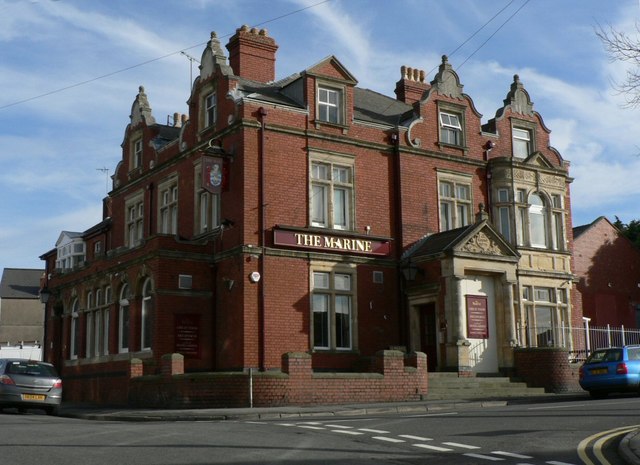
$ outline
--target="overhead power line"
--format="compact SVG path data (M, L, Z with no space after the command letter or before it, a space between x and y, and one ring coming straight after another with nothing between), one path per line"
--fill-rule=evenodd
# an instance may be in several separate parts
M200 47L207 44L207 42L202 42L170 53L111 72L89 79L47 92L38 95L13 102L0 107L1 110L35 100L66 91L75 88L103 79L140 67L153 63L184 52L193 48ZM252 26L255 27L262 26L299 13L332 1L334 0L323 0L316 3L264 21ZM223 34L220 38L230 37L233 33Z

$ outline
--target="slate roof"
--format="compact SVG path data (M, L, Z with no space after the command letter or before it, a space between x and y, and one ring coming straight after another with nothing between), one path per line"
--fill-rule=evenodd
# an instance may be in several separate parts
M408 253L411 257L415 257L432 256L447 251L452 247L460 240L466 236L466 234L477 226L475 223L467 226L433 234L426 236L417 243Z
M9 299L39 299L40 280L44 272L44 269L25 269L5 268L0 283L0 298Z
M354 117L359 120L396 126L406 118L405 114L412 111L412 106L387 96L368 89L364 89L356 87L354 90Z
M413 109L411 105L371 90L354 87L354 119L362 121L386 125L395 126L406 120L411 116ZM301 74L295 74L274 83L262 83L245 79L239 77L239 90L246 96L270 103L293 107L299 109L306 108L285 94L282 90L297 80L301 78Z

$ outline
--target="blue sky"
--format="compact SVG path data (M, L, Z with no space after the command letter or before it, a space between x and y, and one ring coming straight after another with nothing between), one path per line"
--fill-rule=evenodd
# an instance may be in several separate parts
M573 226L589 223L601 215L626 222L640 218L640 131L639 110L623 109L624 99L613 90L611 83L625 78L625 64L611 63L593 29L599 24L636 35L635 23L640 17L639 0L343 0L18 0L0 0L0 268L43 268L39 256L53 248L61 230L84 231L102 219L102 201L121 153L120 147L138 86L144 85L157 122L162 123L175 112L187 113L191 62L181 51L199 59L211 31L216 31L223 45L241 24L264 27L278 44L276 73L278 79L302 70L334 54L359 81L359 86L392 96L402 65L426 70L431 81L443 54L449 55L467 94L471 96L486 122L502 104L515 74L519 74L545 124L551 129L551 143L571 165Z

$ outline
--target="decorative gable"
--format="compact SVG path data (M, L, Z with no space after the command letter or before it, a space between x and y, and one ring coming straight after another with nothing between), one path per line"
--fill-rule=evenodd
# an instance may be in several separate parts
M335 56L330 56L307 69L305 72L309 75L318 76L324 78L329 78L342 81L349 85L357 85L357 80Z
M136 126L138 123L143 122L148 126L156 123L155 119L152 114L152 110L143 86L139 86L139 92L132 106L130 117L132 126Z
M459 77L449 62L447 55L442 55L442 63L440 64L438 72L435 77L431 82L431 89L429 89L429 94L434 92L440 95L458 99L462 99L464 97L463 92L463 86L460 82Z
M512 113L516 113L530 116L534 116L533 104L528 93L525 89L518 75L516 74L510 88L510 90L503 102L504 104L504 108L510 108Z
M508 244L498 236L496 232L491 229L487 223L480 229L476 231L454 249L457 252L465 252L474 254L500 256L514 256L514 252Z
M530 155L524 162L527 166L528 165L536 167L549 168L555 168L549 161L542 153L538 151Z

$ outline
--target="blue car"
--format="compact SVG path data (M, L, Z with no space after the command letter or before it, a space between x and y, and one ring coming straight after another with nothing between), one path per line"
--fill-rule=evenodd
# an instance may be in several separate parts
M579 385L594 398L602 398L613 392L640 392L640 345L635 345L595 350L579 369Z

